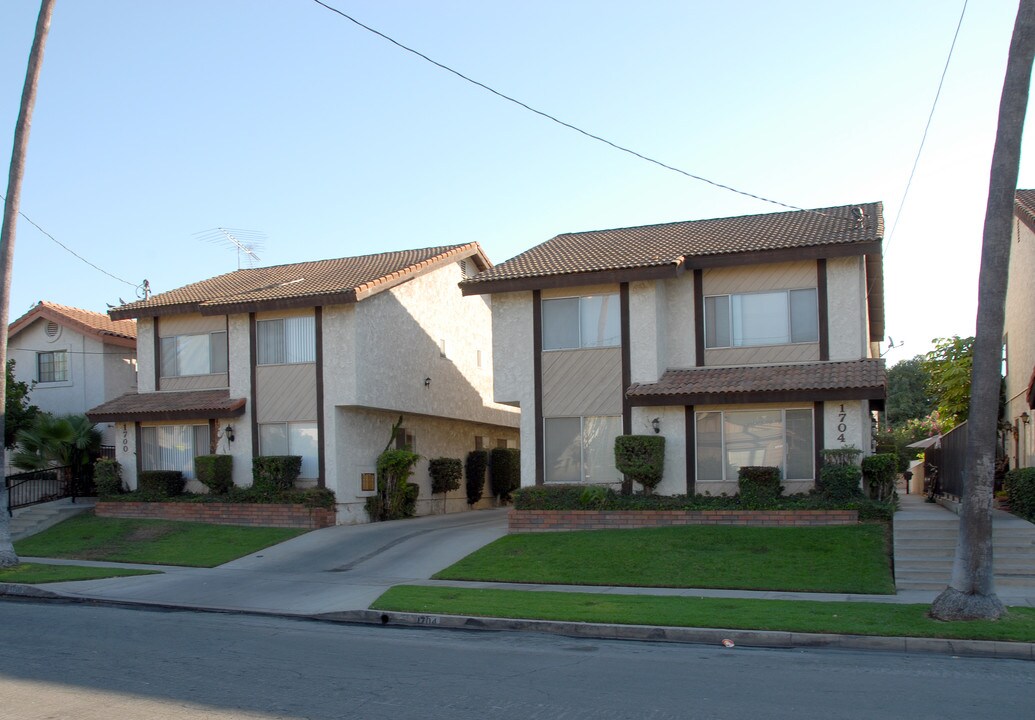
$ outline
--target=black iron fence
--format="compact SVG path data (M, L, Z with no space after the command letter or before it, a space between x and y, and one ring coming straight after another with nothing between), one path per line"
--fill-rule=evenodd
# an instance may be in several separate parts
M8 493L8 510L9 515L14 509L68 497L74 498L81 495L80 480L73 475L72 468L66 466L16 474L5 477Z
M925 450L925 474L932 482L931 490L936 494L942 494L962 498L964 486L964 471L968 431L966 421L940 437L940 448L931 447Z

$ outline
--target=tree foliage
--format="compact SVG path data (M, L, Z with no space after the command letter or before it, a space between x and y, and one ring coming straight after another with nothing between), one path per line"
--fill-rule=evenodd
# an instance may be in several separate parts
M971 386L971 374L973 358L974 337L961 338L957 335L950 338L935 338L935 349L925 355L921 366L931 376L928 388L937 401L942 432L946 432L967 419L970 408Z
M924 365L925 356L917 355L911 359L902 361L887 370L888 390L886 413L887 424L897 427L909 420L924 418L937 408L937 399L930 391L930 374Z
M16 437L18 448L12 456L12 464L22 470L29 471L61 466L81 467L90 463L100 450L101 434L92 422L83 415L67 415L58 417L42 412L37 414L30 426L20 430Z
M30 404L29 395L35 384L15 380L14 375L15 359L9 359L6 364L4 439L4 448L11 449L16 445L16 436L19 431L31 426L37 416L41 411L36 405Z

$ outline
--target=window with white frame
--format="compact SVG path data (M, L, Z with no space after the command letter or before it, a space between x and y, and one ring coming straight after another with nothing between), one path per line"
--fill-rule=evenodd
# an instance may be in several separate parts
M265 423L259 425L259 446L261 455L270 456L295 455L303 457L299 477L309 479L318 478L318 431L316 422L286 422L284 423Z
M223 373L227 372L227 333L222 331L208 333L190 334L164 337L160 338L160 369L162 377L194 376Z
M41 352L37 353L37 360L38 382L43 383L66 382L70 379L68 369L68 351L59 351Z
M210 450L210 433L208 424L202 425L172 425L141 427L141 447L142 453L141 464L142 470L179 470L185 478L195 478L194 459L197 455L209 454Z
M705 347L710 348L744 347L814 342L819 340L818 296L815 288L710 296L704 298L705 330Z
M542 300L542 316L543 350L549 350L612 347L618 347L621 341L619 303L618 294L605 294L588 296Z
M745 466L773 466L781 468L781 477L786 480L814 480L814 457L813 411L809 409L760 409L746 410L705 411L696 413L696 434L697 482L737 481L739 468Z
M546 482L567 483L607 483L620 482L622 478L615 467L614 454L615 437L622 432L622 418L615 416L590 416L586 417L564 417L544 419L544 454Z
M269 320L261 320L256 323L257 337L257 364L262 365L315 363L315 316L303 316Z

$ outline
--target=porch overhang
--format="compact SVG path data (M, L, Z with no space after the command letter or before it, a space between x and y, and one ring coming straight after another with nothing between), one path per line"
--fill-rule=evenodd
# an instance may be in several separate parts
M92 422L124 422L182 420L202 418L224 418L240 416L245 412L246 398L230 398L229 390L203 390L196 391L141 393L128 393L91 409L85 413Z

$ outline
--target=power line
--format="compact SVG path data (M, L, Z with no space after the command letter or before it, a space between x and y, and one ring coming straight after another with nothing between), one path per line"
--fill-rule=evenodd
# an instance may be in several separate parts
M118 277L89 261L59 241L30 218L23 212L19 210L19 215L59 246L83 262L104 274L135 289L141 286L137 283L133 283ZM6 198L0 194L0 198L6 202Z
M507 95L440 62L361 22L355 18L321 0L312 0L318 5L348 20L359 27L432 64L464 80L522 108L587 137L605 144L617 150L634 156L645 161L693 179L746 197L793 210L807 212L827 217L825 213L811 210L768 198L732 187L689 172L645 155L564 121L544 111L535 108L511 96Z
M886 256L903 210L919 161L933 118L955 46L962 24L967 6L968 0L964 0L959 20L940 79L932 106L912 168L890 232L885 243L884 252Z

